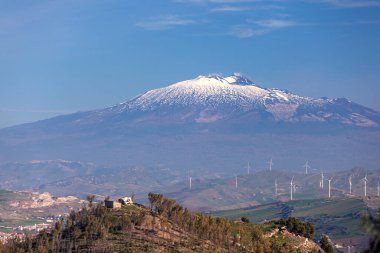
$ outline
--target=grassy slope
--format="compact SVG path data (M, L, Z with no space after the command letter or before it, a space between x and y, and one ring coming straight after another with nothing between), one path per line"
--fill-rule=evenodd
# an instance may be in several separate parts
M334 239L348 238L364 234L363 233L360 228L360 220L361 214L369 211L365 204L361 199L351 198L342 198L329 200L325 199L309 200L300 200L287 202L282 205L278 203L271 204L255 207L226 211L214 212L213 215L235 219L244 216L248 217L253 222L262 222L266 220L275 219L286 217L286 213L283 212L286 206L292 210L291 215L312 222L316 227L316 234L317 236L323 233L329 234Z

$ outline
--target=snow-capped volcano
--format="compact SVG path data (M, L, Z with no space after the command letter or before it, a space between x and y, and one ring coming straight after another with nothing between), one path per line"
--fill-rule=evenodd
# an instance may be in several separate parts
M247 78L239 74L235 74L227 77L218 75L198 76L197 78L176 83L163 88L151 90L128 101L109 108L107 112L113 114L139 112L143 113L156 112L160 113L170 111L172 119L191 121L199 123L208 123L237 116L243 113L256 113L255 120L259 114L261 120L268 120L292 122L335 122L360 126L378 126L380 122L379 114L372 110L356 104L346 99L334 99L302 97L283 90L272 88L264 88L255 84Z
M284 90L259 86L240 74L235 74L225 77L218 75L201 76L164 87L148 91L128 101L107 108L61 116L33 123L21 125L0 130L0 161L39 160L65 159L103 163L132 164L154 164L161 163L179 167L236 168L236 164L241 164L252 159L263 166L270 157L274 156L275 163L282 166L299 166L307 160L311 160L322 166L343 166L365 165L374 166L379 164L378 155L380 148L380 113L343 98L335 99L303 97Z

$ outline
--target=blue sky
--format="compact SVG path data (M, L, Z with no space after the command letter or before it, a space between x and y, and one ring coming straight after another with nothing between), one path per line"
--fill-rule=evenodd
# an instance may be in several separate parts
M108 0L24 1L4 0L0 2L0 127L38 120L61 114L105 107L127 100L142 92L203 74L216 73L228 75L234 72L242 72L261 86L287 89L297 94L315 97L346 97L370 107L380 110L380 0L165 0Z

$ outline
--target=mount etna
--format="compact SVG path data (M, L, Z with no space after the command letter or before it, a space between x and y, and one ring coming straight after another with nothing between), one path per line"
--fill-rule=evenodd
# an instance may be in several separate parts
M76 113L6 128L0 129L0 162L65 159L75 161L92 162L110 165L154 165L161 164L185 170L201 168L216 171L231 171L250 161L257 168L265 168L268 160L272 158L277 169L299 170L306 160L310 160L315 168L323 168L329 170L357 167L375 168L380 162L378 155L380 150L380 112L363 106L344 98L335 99L302 97L283 90L260 87L242 75L235 74L228 77L216 76L200 76L194 79L181 82L162 88L148 91L128 101L103 109Z

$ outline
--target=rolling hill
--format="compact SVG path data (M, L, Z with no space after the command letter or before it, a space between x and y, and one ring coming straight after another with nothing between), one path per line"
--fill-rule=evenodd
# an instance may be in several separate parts
M0 244L0 251L5 253L12 252L48 251L67 252L77 251L84 252L225 252L296 252L300 251L317 252L321 250L316 243L301 235L297 235L285 229L280 231L278 227L272 224L265 226L244 222L238 220L234 221L190 212L172 200L163 198L152 200L151 210L138 204L124 206L118 209L107 209L104 205L92 203L78 211L72 211L65 221L58 221L50 231L43 230L36 236L27 238L24 242L10 241L4 245Z
M233 209L253 206L281 201L288 201L290 197L290 181L294 176L295 189L293 195L294 200L328 198L328 183L326 179L332 178L331 185L331 194L333 198L349 196L364 197L364 185L363 178L367 175L367 190L368 196L377 196L377 186L380 176L380 170L367 170L360 168L338 171L324 171L324 188L320 189L321 172L312 168L307 176L301 166L297 173L274 169L258 170L253 165L249 175L245 171L244 166L236 170L237 174L238 188L236 188L236 177L231 173L217 173L207 170L200 170L184 171L164 166L145 167L141 166L104 166L92 163L75 162L62 160L49 161L13 162L0 165L0 188L15 191L30 191L49 192L56 196L63 196L72 195L83 199L89 194L99 195L99 199L109 195L120 197L134 195L140 201L146 204L146 194L151 191L159 192L176 199L180 203L193 210L208 211ZM349 194L349 175L352 179L352 194ZM189 190L189 176L192 176L192 188ZM277 180L277 196L275 192L275 184ZM370 204L376 207L376 203Z
M290 181L294 177L295 188L293 191L293 200L310 200L315 199L328 198L328 188L327 179L332 178L331 185L331 198L352 197L362 198L364 195L364 184L363 179L367 174L367 193L369 197L377 197L377 187L380 176L380 170L366 170L357 168L349 170L324 172L324 188L320 189L321 172L314 171L308 174L274 170L256 171L249 174L237 174L238 187L236 189L236 178L231 176L226 178L210 179L204 180L200 178L193 178L192 189L189 189L188 182L167 187L162 192L176 199L181 203L188 207L196 210L209 211L234 209L254 206L290 200ZM349 183L348 179L351 174L352 181L352 191L350 195L349 191ZM277 196L275 193L275 183L277 180Z
M261 222L283 218L286 218L290 216L299 218L304 221L310 222L315 225L315 233L317 238L326 233L335 243L347 246L354 246L356 250L364 250L368 244L369 237L361 227L361 217L365 214L369 213L374 214L375 210L368 208L366 204L362 199L356 198L337 198L330 200L326 199L300 200L285 202L280 202L263 205L247 208L232 210L215 212L211 213L216 216L234 219L244 216L248 218L253 222Z

